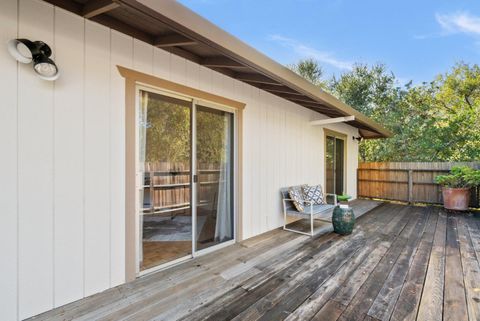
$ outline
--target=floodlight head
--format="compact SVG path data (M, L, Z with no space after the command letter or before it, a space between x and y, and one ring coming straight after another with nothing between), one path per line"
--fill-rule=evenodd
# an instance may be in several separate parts
M35 46L33 42L27 39L13 39L8 42L8 50L11 55L19 62L27 64L32 62L33 58L33 53Z
M59 75L59 71L58 68L55 63L51 59L44 55L39 55L34 57L34 69L38 76L43 79L46 80L52 81L58 79Z
M33 62L33 66L34 70L40 78L51 81L56 80L59 76L59 72L58 68L52 59L49 58L52 53L51 48L45 43L41 41L37 41L33 42L27 39L13 39L8 42L8 50L13 57L19 62L27 64Z

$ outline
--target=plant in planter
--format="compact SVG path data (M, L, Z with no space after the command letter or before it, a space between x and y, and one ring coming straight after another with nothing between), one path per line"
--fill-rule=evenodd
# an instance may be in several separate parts
M351 200L351 196L343 194L344 195L337 195L337 199L340 204L344 204L347 205L349 200L350 198Z
M354 227L355 221L355 215L352 208L348 206L348 200L351 199L351 196L343 194L344 195L338 195L337 199L340 203L340 205L335 207L332 216L332 221L333 227L335 232L343 235L347 235L352 233Z
M474 186L480 186L480 170L476 170L467 166L457 166L451 168L450 173L446 175L440 175L435 178L435 182L443 187L442 192L445 209L464 211L468 209L470 198L470 189Z

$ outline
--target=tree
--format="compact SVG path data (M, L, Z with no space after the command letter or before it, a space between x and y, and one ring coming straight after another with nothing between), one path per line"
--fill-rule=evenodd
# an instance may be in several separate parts
M398 86L396 76L381 63L370 66L363 64L355 64L353 69L337 77L333 77L327 82L323 81L325 89L346 103L380 123L394 133L393 138L362 141L360 145L360 158L364 161L470 161L480 159L480 67L476 64L457 63L451 70L438 76L434 80L416 85L409 83L403 86ZM318 64L313 63L317 68L304 67L298 72L308 80L322 81L320 76L316 77L310 70L321 69ZM310 65L302 60L295 66L306 66Z
M312 58L308 58L306 59L302 59L296 63L288 66L287 67L315 85L326 89L326 82L322 80L323 75L323 71L318 61Z
M377 64L370 67L364 64L355 64L352 70L341 75L338 80L334 75L329 84L330 91L340 99L368 116L377 118L382 117L391 111L396 97L396 92L395 77L392 73L387 71L385 66L381 64Z
M471 66L464 63L458 63L451 70L451 71L437 77L433 83L436 90L434 94L434 99L435 107L432 111L432 117L435 117L436 121L434 125L440 139L438 143L435 147L433 158L445 159L458 161L461 160L476 160L480 159L480 67L476 64Z
M478 66L459 63L450 71L430 82L414 86L410 83L402 87L396 86L395 76L382 65L367 66L358 64L352 71L342 75L338 80L334 78L331 82L331 91L344 101L391 130L394 134L393 138L365 141L360 145L360 154L363 161L463 161L478 160L480 156L480 100L480 70Z

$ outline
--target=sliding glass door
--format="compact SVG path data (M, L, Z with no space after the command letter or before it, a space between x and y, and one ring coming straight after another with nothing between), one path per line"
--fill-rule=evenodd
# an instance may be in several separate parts
M326 171L326 192L341 195L345 193L345 188L344 184L345 180L345 141L343 137L340 137L334 134L326 134L325 147L326 151L325 155Z
M196 159L198 180L196 198L196 227L197 232L196 241L196 249L200 250L226 241L233 240L234 236L233 199L233 114L228 112L203 106L197 104L196 113Z
M234 239L234 113L185 97L161 92L140 86L138 90L137 125L137 182L139 192L138 203L138 272L167 265L193 256L199 251Z
M190 255L192 251L192 209L190 203L191 184L190 179L191 155L191 117L192 101L177 98L141 89L139 93L138 124L138 164L139 176L143 184L140 190L139 236L140 242L139 247L140 271L145 270Z

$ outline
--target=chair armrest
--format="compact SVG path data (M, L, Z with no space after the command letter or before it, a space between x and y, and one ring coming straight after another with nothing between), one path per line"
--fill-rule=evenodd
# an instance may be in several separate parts
M313 211L313 201L304 200L303 202L306 203L305 205L310 208L310 213L314 212ZM295 200L288 198L283 198L282 200L284 212L285 212L286 208L286 206L285 202L288 201L292 201L292 202Z
M335 194L329 193L325 193L325 197L329 196L333 196L334 200L334 204L332 205L337 205L338 203L337 199L337 195Z
M303 202L308 204L309 205L313 204L313 203L312 201L304 200L303 201ZM291 202L295 201L293 199L285 198L281 200L286 201L293 201Z

